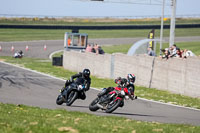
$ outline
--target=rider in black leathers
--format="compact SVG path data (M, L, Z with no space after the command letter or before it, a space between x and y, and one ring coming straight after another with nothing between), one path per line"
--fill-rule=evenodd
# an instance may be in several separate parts
M84 69L83 72L79 72L79 73L74 75L70 77L70 80L66 80L65 87L66 87L73 82L74 82L74 79L78 80L78 78L83 78L84 80L83 86L84 85L85 86L84 89L81 94L80 98L83 100L86 98L85 92L84 91L86 91L88 91L90 88L91 81L90 74L90 70L88 69Z

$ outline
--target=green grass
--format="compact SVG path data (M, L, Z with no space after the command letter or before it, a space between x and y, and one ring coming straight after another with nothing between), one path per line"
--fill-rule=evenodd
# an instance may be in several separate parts
M191 107L200 109L200 98L194 98L181 95L177 94L173 94L169 92L155 89L153 88L149 88L138 86L136 86L136 92L135 90L136 95L140 97L163 102L167 103L171 103L188 107ZM46 60L27 58L17 59L10 57L0 57L0 59L4 59L5 61L10 63L17 64L24 67L39 71L40 72L46 73L54 76L66 79L69 79L71 75L75 74L77 72L72 72L61 67L52 66L51 60L50 62L44 61ZM103 88L111 86L116 86L116 85L112 79L108 79L100 78L93 76L91 76L92 82L91 86L97 88Z
M59 57L64 54L63 53L63 52L64 51L53 54L53 57Z
M126 54L133 44L123 44L121 45L110 45L102 46L102 48L105 52L106 53L112 54L113 53L122 53Z
M90 114L78 112L72 112L61 109L52 110L48 109L43 109L36 107L30 107L22 105L18 105L6 104L0 103L0 132L3 133L57 133L61 132L80 133L138 133L150 133L161 132L170 133L174 132L179 133L198 133L200 130L199 126L186 125L180 124L164 124L156 122L145 122L132 120L120 117L110 116L98 116Z
M0 41L21 41L40 40L63 40L64 38L64 33L67 32L71 32L71 30L61 30L33 29L0 29ZM83 33L87 33L90 39L91 38L129 38L142 37L147 38L148 34L151 31L149 30L143 30L140 29L136 30L81 30L78 32ZM177 37L184 36L200 36L200 28L192 28L190 29L176 29L176 35ZM169 29L165 29L164 32L164 36L167 37L169 36ZM155 36L158 37L159 37L160 33L160 30L155 30Z
M122 45L118 45L106 46L102 46L102 47L106 53L110 53L110 54L119 52L120 53L127 53L129 49L133 44L124 44ZM176 43L176 44L179 48L185 50L183 49L188 49L192 51L192 52L198 56L200 55L200 42L178 42L180 43ZM159 54L159 44L160 46L159 42L157 45L157 48L156 52L158 56ZM169 46L169 44L165 43L163 44L163 48L168 48Z

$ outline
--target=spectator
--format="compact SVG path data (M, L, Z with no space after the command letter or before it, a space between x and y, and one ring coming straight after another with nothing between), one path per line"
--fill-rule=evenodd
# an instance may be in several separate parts
M96 44L95 43L94 48L96 53L98 54L98 45Z
M100 46L96 44L95 43L94 49L91 51L97 54L104 54L105 53L101 47L102 46Z
M92 50L91 51L92 53L96 53L96 51L94 47L94 45L92 45Z
M173 47L172 46L170 47L169 48L170 55L172 55L173 51Z
M177 53L176 53L178 48L177 48L176 44L173 44L171 48L172 52L171 50L170 57L174 57Z
M163 52L163 56L159 56L163 59L168 59L170 57L170 53L168 48L164 48L166 49L160 50Z
M183 51L182 58L186 58L190 56L195 56L195 54L191 51L186 49Z
M151 47L148 47L147 51L148 49L148 55L151 56L156 56L155 52L153 51Z
M98 50L97 48L98 54L104 54L105 53L103 49L102 50L101 46L98 46Z
M178 47L176 50L176 54L172 57L175 57L182 58L182 53L180 49Z
M86 52L92 52L92 48L91 44L88 44L86 48Z
M68 46L72 45L71 44L71 39L69 35L68 40Z

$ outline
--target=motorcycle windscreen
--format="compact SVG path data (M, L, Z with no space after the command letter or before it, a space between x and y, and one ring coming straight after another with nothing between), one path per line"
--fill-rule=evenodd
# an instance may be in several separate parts
M78 78L74 81L79 85L80 85L84 84L84 80L81 76L80 78Z

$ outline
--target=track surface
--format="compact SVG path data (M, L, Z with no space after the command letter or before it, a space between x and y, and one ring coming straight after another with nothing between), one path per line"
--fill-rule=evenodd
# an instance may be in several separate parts
M112 114L107 114L100 110L96 112L89 112L88 106L92 100L96 97L98 91L94 89L90 89L86 94L87 95L87 99L83 101L78 99L70 108L64 104L60 106L56 105L55 101L59 93L59 89L64 85L64 81L40 74L9 65L4 63L0 62L0 80L1 84L0 89L0 102L7 103L18 104L22 104L46 108L54 109L59 108L63 108L72 111L78 111L90 113L98 115L112 115L121 116L136 120L149 121L153 121L165 123L183 123L195 125L200 125L200 110L195 110L162 104L139 99L132 101L125 101L125 105L123 108L119 108Z
M136 120L151 121L161 122L166 123L183 123L195 125L200 125L200 110L194 110L168 105L148 101L139 99L132 101L126 101L124 107L118 109L112 114L107 114L100 111L94 112L90 112L88 108L89 103L95 98L98 92L97 90L91 89L87 93L87 99L83 101L82 100L78 100L70 107L63 105L60 106L56 105L55 100L59 93L59 89L61 89L64 84L64 81L40 74L36 73L16 67L0 62L0 102L6 103L21 104L53 109L60 108L64 108L68 110L86 112L99 115L114 115L121 116ZM15 53L10 51L12 44L15 48L15 50L23 50L26 57L43 58L49 58L49 55L54 51L63 49L63 40L40 41L18 42L0 42L0 46L2 47L2 51L0 51L0 56L11 56ZM120 38L116 39L90 39L89 42L94 42L101 45L108 45L112 44L116 45L121 44L130 44L142 39L142 38ZM200 37L180 37L176 38L176 42L187 41L200 41ZM25 51L25 47L27 44L29 47L29 51ZM45 44L47 46L47 50L43 50ZM165 40L169 40L166 37Z

